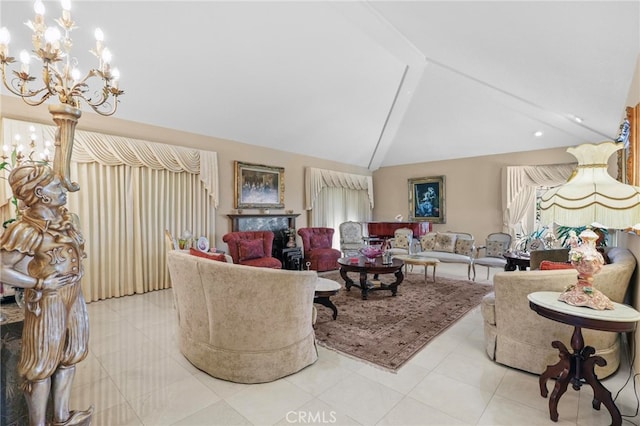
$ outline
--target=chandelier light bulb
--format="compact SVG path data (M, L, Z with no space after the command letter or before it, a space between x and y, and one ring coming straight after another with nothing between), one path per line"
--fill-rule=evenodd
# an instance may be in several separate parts
M26 50L21 50L20 55L20 62L25 65L29 65L30 63L31 57L28 51Z
M112 59L112 55L109 49L107 48L105 48L102 53L102 59L105 64L109 64L110 63Z
M29 66L31 58L29 52L25 50L22 50L19 55L21 64L21 72L27 74L29 73Z
M1 29L0 27L0 45L8 45L10 42L10 34L7 28L6 27L2 27Z
M45 11L45 7L42 1L41 0L37 0L34 4L34 10L37 16L38 15L44 15Z
M21 144L19 144L18 146L17 144L16 150L19 154L20 153L24 150L24 146Z
M76 81L80 80L81 76L82 75L80 70L79 69L74 67L71 72L71 76L74 81Z
M52 143L50 140L45 140L44 143L45 147L50 147Z
M21 136L20 134L16 134L14 137L14 139L16 142L17 143L21 140Z
M71 1L69 0L61 0L61 4L64 11L65 10L69 11L71 8Z
M3 149L4 152L9 152L9 146L5 144L4 144L2 149Z
M97 41L101 42L104 41L104 35L103 31L99 28L96 28L94 32L94 36L96 40Z
M60 30L56 27L49 27L45 30L44 37L47 42L52 44L57 42L60 40L61 36Z

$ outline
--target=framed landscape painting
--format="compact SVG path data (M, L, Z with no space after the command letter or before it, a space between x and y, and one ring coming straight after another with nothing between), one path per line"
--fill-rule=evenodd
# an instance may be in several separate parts
M234 187L235 197L235 208L284 208L284 168L235 161L235 183Z
M445 176L436 176L434 177L413 178L408 179L409 193L409 217L410 221L428 221L432 223L446 223L445 210Z

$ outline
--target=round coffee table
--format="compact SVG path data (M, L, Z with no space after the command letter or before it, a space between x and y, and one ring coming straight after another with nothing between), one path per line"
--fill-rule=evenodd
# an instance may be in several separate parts
M434 284L436 281L436 267L441 262L437 259L414 255L398 255L393 257L402 260L405 264L405 274L407 274L407 265L418 265L424 267L424 282L427 283L427 276L428 266L433 266L433 273L432 275Z
M391 291L392 296L396 296L398 287L404 279L402 269L404 262L397 258L392 259L391 264L384 264L381 258L376 258L374 262L369 262L365 257L361 257L341 258L337 260L340 265L340 275L345 281L347 292L353 286L360 288L363 300L367 300L369 292L374 291L387 290ZM380 282L379 287L366 279L368 274L374 274L374 280L378 280L378 276L382 274L394 274L397 279L393 282L388 284ZM355 283L352 279L348 277L347 272L355 272L359 273L359 283Z
M332 318L336 320L338 311L335 305L331 302L330 297L337 294L341 287L341 286L338 282L324 278L319 277L316 284L314 298L314 302L330 308L333 312Z

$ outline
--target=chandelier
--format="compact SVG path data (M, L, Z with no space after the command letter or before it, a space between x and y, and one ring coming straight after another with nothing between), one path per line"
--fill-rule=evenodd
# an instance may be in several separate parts
M24 49L19 53L20 67L14 66L15 59L9 55L10 33L6 27L0 28L0 61L3 84L12 93L20 97L28 104L34 106L39 105L52 97L57 97L60 103L77 109L81 99L96 112L107 116L115 113L118 103L118 97L124 93L118 86L119 70L111 66L112 55L109 49L104 46L104 34L99 28L95 30L95 48L89 51L98 59L98 65L83 75L78 67L77 60L71 55L72 41L70 34L75 27L75 23L71 17L71 0L62 0L62 16L54 21L57 25L47 26L44 18L45 8L42 0L37 0L34 5L35 19L25 24L33 31L32 37L33 49L31 53ZM40 82L36 83L36 78L30 74L30 63L33 55L42 62L42 77ZM101 81L101 87L92 91L88 83L93 80ZM13 66L17 69L7 70Z
M47 163L51 162L50 158L52 143L50 140L44 140L41 145L38 141L38 137L35 132L35 128L32 124L29 128L29 142L26 147L22 140L22 134L16 133L13 138L11 145L5 143L2 147L0 170L23 164L25 162L38 162Z

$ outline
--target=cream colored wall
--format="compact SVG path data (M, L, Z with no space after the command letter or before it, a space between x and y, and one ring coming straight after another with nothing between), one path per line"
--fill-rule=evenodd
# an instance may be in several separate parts
M326 160L215 138L118 119L117 115L110 117L105 117L92 113L83 113L77 128L83 130L100 132L156 142L189 147L197 149L215 151L218 155L220 184L220 200L217 212L215 243L217 247L226 247L226 243L222 242L222 235L230 231L230 222L227 216L233 210L234 184L234 160L285 168L285 209L292 209L301 215L295 220L298 228L307 226L307 215L304 209L304 168L308 166L356 174L371 175L366 168L361 168L333 161ZM46 106L30 107L16 97L2 96L0 100L0 116L21 120L53 124ZM279 210L271 209L272 213Z
M446 180L445 188L446 224L433 224L434 230L444 231L448 230L472 233L477 241L483 241L489 233L502 231L502 200L501 171L503 167L518 165L536 165L575 162L575 158L566 152L566 148L535 151L431 162L381 168L373 173L375 203L374 220L386 221L391 220L398 214L408 217L409 211L408 200L409 192L407 179L444 175Z

